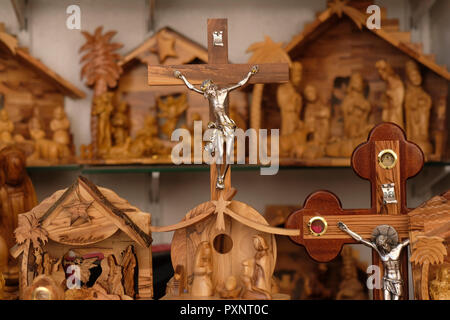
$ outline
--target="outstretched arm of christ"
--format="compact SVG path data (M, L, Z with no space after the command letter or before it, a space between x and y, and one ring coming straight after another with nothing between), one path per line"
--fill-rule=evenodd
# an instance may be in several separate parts
M364 239L359 235L348 228L343 222L339 221L338 224L338 228L343 231L350 235L352 238L361 243L374 249L378 251L376 245L371 242Z
M204 94L204 92L199 89L198 89L187 80L186 78L180 71L176 70L174 73L174 75L175 77L180 79L184 81L185 84L189 89L201 94Z
M401 243L401 246L402 248L408 246L410 242L410 240L408 239L406 240Z
M248 72L247 76L242 80L235 85L231 86L227 88L226 87L227 91L230 91L239 88L243 86L248 82L251 77L252 76L257 73L259 69L257 65L256 65L252 67L250 72Z

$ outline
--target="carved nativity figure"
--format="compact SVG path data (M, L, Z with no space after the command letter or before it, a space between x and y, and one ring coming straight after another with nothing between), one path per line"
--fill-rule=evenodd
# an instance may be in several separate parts
M62 107L59 107L54 110L54 117L50 123L50 128L53 132L53 136L52 139L47 139L45 130L42 128L42 124L39 115L39 110L36 108L28 123L28 129L34 145L34 151L28 158L28 160L48 160L53 161L70 158L71 152L69 148L70 140L70 135L68 131L70 124Z
M241 278L244 285L242 296L243 299L272 299L271 293L272 279L270 276L270 259L267 252L268 246L264 238L258 235L253 236L253 242L256 253L254 258L246 260L242 263L243 271Z
M177 265L174 271L174 276L171 278L167 284L166 289L166 294L169 294L175 296L179 296L184 293L187 287L186 284L187 279L186 278L185 270L184 266L180 265Z
M177 97L171 95L164 99L162 97L158 97L157 102L158 107L160 111L158 115L159 119L160 118L166 119L164 123L161 128L162 133L170 140L172 133L175 129L178 122L180 116L186 111L188 107L187 100L187 95L183 94Z
M147 115L144 121L144 127L137 132L135 139L131 141L129 148L127 150L127 154L131 157L139 158L140 157L156 157L162 155L166 155L170 154L171 150L158 136L158 125L157 118L152 115Z
M365 140L372 126L368 121L369 116L371 109L371 105L364 95L364 80L360 73L353 73L350 78L349 84L347 89L347 93L342 102L341 107L341 111L343 116L344 128L344 138L332 138L326 150L327 155L334 157L350 157L353 151L361 142Z
M69 147L71 140L69 131L70 127L70 123L64 110L62 107L57 107L54 111L53 118L50 123L50 128L53 133L53 141L60 144L62 152L67 158L70 154L70 150Z
M14 125L12 121L10 120L6 109L5 110L4 108L0 110L0 146L7 145L8 145L14 142L13 136L12 134L14 130Z
M450 300L450 266L446 265L441 265L437 271L436 278L430 282L430 295L432 300Z
M221 298L226 299L235 299L239 297L242 290L242 288L238 285L238 281L235 276L231 275L226 280L224 285L217 288L218 293Z
M92 115L97 117L97 142L99 153L103 155L108 153L112 145L111 136L112 131L111 124L111 114L114 110L113 101L113 92L106 92L101 95L95 97L93 103Z
M372 237L371 241L365 240L359 235L352 231L342 222L338 222L338 227L343 231L350 235L355 240L375 250L379 255L383 263L384 268L383 285L384 300L399 300L403 294L403 282L400 271L400 255L403 248L409 245L409 239L406 240L400 243L398 241L398 235L395 229L388 225L381 225L375 228L372 233Z
M221 88L214 84L212 80L204 80L199 90L195 87L178 71L174 72L175 77L183 80L187 87L195 92L202 94L209 102L210 108L215 115L216 121L208 124L208 128L215 129L209 143L204 147L214 158L216 155L216 164L220 164L216 184L216 189L224 189L224 179L232 159L231 158L232 151L234 147L234 141L236 125L234 121L226 114L225 107L228 101L228 96L229 92L243 86L247 83L251 76L258 72L258 67L254 65L246 77L235 85L229 87ZM224 156L226 156L225 163L223 163ZM224 144L226 149L224 149Z
M122 261L123 271L123 275L124 290L126 295L131 297L135 297L135 271L137 264L136 257L133 251L133 246L129 245L123 255Z
M422 77L418 66L414 61L410 60L406 62L405 68L407 80L405 99L405 110L406 132L408 140L412 141L419 145L424 153L427 155L432 153L432 147L429 138L429 128L431 105L432 103L431 96L425 92L421 85L422 83Z
M129 126L128 105L124 102L120 102L114 109L110 119L110 125L111 135L109 139L111 145L107 151L107 152L103 154L104 158L122 159L126 158L133 157L130 152L130 146L132 141L129 135Z
M129 123L128 110L128 106L126 102L120 102L116 107L112 116L111 120L112 128L113 142L114 146L121 146L125 144L127 139L129 136Z
M383 122L392 122L398 125L403 129L404 128L403 111L403 106L405 95L405 90L404 85L399 75L395 73L392 67L389 63L384 60L378 60L375 65L382 80L386 82L386 97L387 101L383 104L382 119Z
M281 115L281 133L279 141L279 151L281 157L301 158L304 152L306 140L306 133L303 122L301 121L302 103L302 97L299 92L299 87L302 77L302 64L299 62L293 62L290 68L290 81L279 85L277 89L277 102Z
M289 135L295 132L299 125L302 108L302 98L298 91L302 78L302 64L299 62L293 62L290 68L290 81L279 85L277 89L277 101L281 114L281 136Z
M107 281L108 287L108 292L111 294L115 295L122 296L125 294L124 289L122 283L122 267L116 263L116 261L114 255L110 255L107 259L109 266L109 273Z
M14 231L17 227L18 223L18 215L32 209L37 204L37 200L34 188L30 179L26 171L26 160L23 151L13 146L9 146L1 150L0 155L0 222L0 234L6 241L8 248L12 248L15 244ZM3 273L4 277L11 280L18 279L17 261L9 255L8 264L8 270Z
M191 292L192 296L206 297L214 295L214 289L212 281L212 270L213 268L212 263L211 246L208 241L204 241L199 244L195 257L194 274Z
M304 95L306 102L304 121L306 132L308 139L305 151L303 156L308 159L314 159L322 157L325 155L325 148L328 142L330 129L330 120L331 114L330 107L319 99L317 91L315 87L311 85L307 85L304 91Z

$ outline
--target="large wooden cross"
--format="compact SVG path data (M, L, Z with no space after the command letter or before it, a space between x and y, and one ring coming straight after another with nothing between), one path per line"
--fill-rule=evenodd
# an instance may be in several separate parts
M174 71L178 70L194 85L200 84L207 79L211 79L214 83L219 85L234 84L242 80L250 70L253 65L245 64L228 64L228 42L227 19L208 19L207 26L208 60L208 64L192 64L167 66L157 65L149 65L148 72L148 85L184 85L183 81L174 76ZM259 70L255 75L251 77L249 83L276 83L287 82L289 78L289 73L288 64L284 63L279 63L275 64L258 64ZM221 191L216 189L216 178L217 174L216 167L213 163L210 170L211 178L211 200L217 200ZM228 170L225 180L225 188L221 192L227 192L231 187L231 179L230 170ZM212 115L210 111L210 119Z
M342 221L352 230L366 239L371 239L372 230L377 226L385 224L393 226L398 232L400 241L409 237L409 220L407 214L409 210L406 205L406 180L416 175L422 169L424 161L423 153L417 145L406 140L405 135L401 128L391 123L382 123L374 128L369 135L368 141L356 148L352 155L351 164L354 170L361 178L370 180L371 186L371 209L342 209L340 201L334 194L326 191L319 191L312 194L306 199L302 209L289 215L285 227L302 230L300 236L290 237L293 241L306 247L307 251L312 258L321 262L328 262L338 255L344 244L356 243L351 237L337 227L338 221ZM404 284L404 298L408 297L408 261L407 251L403 250L401 259ZM379 266L382 271L383 267L377 253L372 251L372 263ZM381 290L374 290L374 299L379 300L383 299Z

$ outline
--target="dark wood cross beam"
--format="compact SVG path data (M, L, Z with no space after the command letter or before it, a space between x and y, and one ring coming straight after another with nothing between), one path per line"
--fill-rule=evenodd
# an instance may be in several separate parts
M208 64L172 65L173 66L151 65L148 66L148 84L156 86L159 85L184 85L184 82L174 76L174 71L178 70L194 85L200 84L205 80L210 79L217 85L235 84L242 80L250 70L253 65L247 64L228 64L228 44L227 19L208 19L207 26L208 52ZM289 68L287 63L278 63L276 64L258 64L259 70L255 75L251 77L249 83L278 83L289 81ZM215 165L211 165L211 196L212 200L217 200L220 192L215 186L217 173ZM231 187L230 169L228 171L225 180L225 189L221 192L227 192ZM221 38L214 36L215 31Z
M302 230L300 236L290 237L295 242L304 246L311 257L319 262L328 262L339 254L344 244L357 243L351 237L337 227L338 221L342 221L352 230L366 239L371 239L372 230L378 225L387 224L393 226L398 232L400 241L409 237L409 220L407 214L409 210L406 206L406 180L418 174L423 167L424 159L423 153L417 145L406 140L403 130L395 124L389 123L383 123L373 128L369 135L368 141L356 148L352 155L351 162L353 169L361 178L370 180L371 186L371 207L367 209L342 209L340 201L333 193L325 191L319 191L312 194L306 199L302 209L291 214L286 223L286 227ZM403 250L401 258L405 292L403 298L407 298L408 272L408 261L407 250ZM385 203L382 185L394 183L394 188L396 203ZM323 234L313 233L324 229L319 226L316 230L309 228L308 223L315 217L321 217L326 221L327 227ZM373 264L380 266L380 270L384 269L377 253L373 251L372 256ZM383 299L382 290L374 290L374 299L379 300ZM387 198L388 202L393 199Z

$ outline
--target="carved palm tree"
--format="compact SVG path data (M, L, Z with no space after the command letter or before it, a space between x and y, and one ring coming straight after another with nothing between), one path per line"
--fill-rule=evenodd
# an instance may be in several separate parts
M443 243L444 239L440 237L435 236L431 237L423 236L417 236L417 241L413 245L413 252L410 259L412 263L413 262L417 265L422 265L421 284L421 296L423 300L429 300L428 282L429 278L429 266L435 264L442 264L444 260L444 257L447 253L446 248Z
M249 63L253 64L272 63L287 63L291 66L291 60L289 56L282 46L282 43L276 43L269 37L265 35L265 41L254 43L247 48L246 52L252 52L252 55L249 60ZM261 124L261 106L264 84L254 84L250 113L250 128L259 129Z
M81 78L85 78L87 86L94 86L94 95L98 96L106 92L108 88L112 88L116 86L122 69L118 64L121 56L114 52L124 46L119 43L111 43L111 39L116 33L116 31L110 31L102 34L103 27L100 26L91 34L85 31L81 31L86 40L85 44L79 49L79 53L87 51L82 57L80 61L83 66L81 70Z
M80 63L83 64L81 71L81 79L86 78L86 85L94 87L94 95L93 99L106 93L108 89L116 86L122 70L118 63L121 56L115 52L123 46L121 43L110 42L117 31L110 31L102 34L103 28L100 26L91 34L85 31L81 31L86 40L84 44L79 50L79 52L86 52L81 58ZM97 116L91 114L91 129L93 154L97 155Z
M20 284L22 289L31 284L28 281L28 277L27 266L29 262L29 251L32 246L36 254L42 253L42 247L48 240L48 234L46 230L41 227L39 219L32 213L27 214L22 214L18 216L19 221L18 226L14 232L18 244L24 247L21 266L21 275Z

